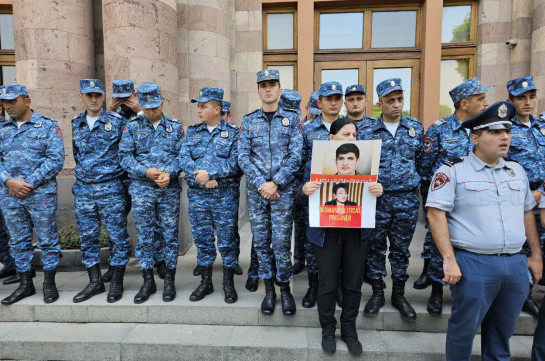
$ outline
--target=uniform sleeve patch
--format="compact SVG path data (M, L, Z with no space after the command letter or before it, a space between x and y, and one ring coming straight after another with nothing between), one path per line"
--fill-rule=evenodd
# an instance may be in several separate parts
M61 130L59 126L57 124L54 128L58 137L61 139L63 139L62 131Z
M437 173L436 173L431 183L431 191L435 191L442 188L442 187L450 181L449 177L445 174L441 172Z
M424 152L427 153L431 150L435 141L435 139L427 135L426 135L423 140L423 142Z

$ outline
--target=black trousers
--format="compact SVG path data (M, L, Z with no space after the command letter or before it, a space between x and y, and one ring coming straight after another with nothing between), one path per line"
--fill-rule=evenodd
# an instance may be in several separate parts
M362 294L361 289L368 245L366 241L362 242L360 229L342 228L327 228L325 234L325 238L323 247L314 246L315 250L319 279L317 303L319 319L323 335L334 335L336 323L335 315L336 291L339 279L341 273L343 296L342 312L340 319L342 336L357 337L355 322L357 317Z

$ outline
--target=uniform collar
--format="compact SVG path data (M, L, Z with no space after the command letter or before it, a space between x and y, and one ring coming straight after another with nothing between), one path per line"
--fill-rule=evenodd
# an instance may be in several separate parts
M512 123L516 124L523 127L528 127L516 116L511 119ZM537 123L538 123L536 118L534 115L530 115L529 120L531 124L531 127L537 127Z
M492 167L483 161L475 155L473 151L468 154L468 159L476 171L479 171L485 168L491 168L496 169L503 168L507 165L506 164L505 160L501 157L498 161L496 165Z
M457 130L461 128L462 128L462 123L457 117L456 113L453 113L444 120L450 124L452 130Z
M376 119L378 120L374 125L373 123L374 130L382 129L386 129L385 123L382 118L382 113L381 116L378 118ZM408 129L412 128L408 123L408 119L404 116L402 115L400 120L399 125L404 127Z

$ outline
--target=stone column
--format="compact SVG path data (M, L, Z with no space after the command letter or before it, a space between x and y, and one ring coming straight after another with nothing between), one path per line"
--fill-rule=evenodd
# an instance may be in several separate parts
M513 38L518 38L518 44L510 49L510 79L526 76L530 74L531 43L532 23L532 0L513 0L512 9L511 35L503 41Z
M477 68L476 75L484 85L497 85L487 96L489 103L506 99L507 97L506 82L511 79L509 72L505 70L510 68L510 49L504 42L510 38L512 17L511 10L513 5L511 0L483 0L479 2L477 41Z
M537 112L541 112L545 111L545 0L534 0L532 9L533 17L532 37L531 54L531 75L533 75L536 83L537 88L541 90L537 92L538 100Z
M16 81L27 86L32 100L32 108L42 114L57 120L64 135L66 157L65 168L74 168L71 147L71 119L81 111L79 94L78 79L94 77L93 0L19 0L13 2L16 64Z
M103 0L102 6L103 18L104 50L104 60L107 94L111 94L111 83L114 78L129 78L134 80L136 87L145 82L152 81L157 83L161 89L162 95L165 101L164 111L167 115L178 118L180 114L180 109L178 97L177 20L176 0L134 0L130 1L118 0Z
M207 86L219 87L224 89L224 99L232 101L231 96L231 69L230 65L231 51L231 45L229 23L229 13L231 0L204 1L192 0L178 0L178 41L179 77L178 82L180 97L182 120L185 125L189 125L198 122L195 106L191 106L190 99L197 96L200 87Z

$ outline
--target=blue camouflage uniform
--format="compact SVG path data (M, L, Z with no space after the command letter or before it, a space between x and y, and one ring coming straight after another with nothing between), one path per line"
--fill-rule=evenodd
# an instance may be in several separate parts
M372 280L377 280L386 275L385 257L387 249L387 237L390 242L389 257L394 281L406 281L408 277L406 270L408 266L410 256L409 247L416 226L419 203L417 192L420 185L420 172L422 156L422 143L424 131L422 124L418 119L402 115L395 137L386 129L381 115L377 120L365 120L358 131L358 140L368 140L381 139L382 143L378 178L377 182L382 184L384 189L383 195L377 199L375 228L369 240L369 249L367 267L367 277ZM379 95L384 96L396 90L402 90L400 78L386 80L378 84L377 91Z
M345 91L345 97L352 93L361 93L365 95L366 95L366 90L365 86L359 84L355 84L355 85L348 86ZM366 115L364 115L362 119L357 120L353 120L356 125L357 129L359 129L364 123L364 121L368 121L375 120L375 118L370 117Z
M239 128L227 123L222 119L211 133L204 122L188 127L180 153L180 164L189 187L187 192L189 201L189 215L194 241L198 251L197 258L198 265L205 267L211 267L215 261L216 253L214 230L217 230L217 246L222 257L224 267L233 268L238 264L239 242L236 237L239 203L239 189L241 173L237 163L238 151L238 140ZM191 100L194 102L205 103L212 100L222 101L223 95L223 89L203 86L200 90L200 97ZM217 188L208 189L196 181L194 172L200 169L207 170L210 180L216 180L218 184Z
M530 114L530 126L520 121L516 116L512 118L511 142L507 156L508 157L519 162L526 172L529 182L531 191L539 190L545 178L545 120L534 116ZM531 76L524 77L511 80L507 83L507 91L513 96L518 96L523 94L528 91L537 89ZM536 209L536 220L542 251L545 240L545 230L541 225L539 211Z
M178 178L180 167L177 157L179 153L184 133L182 127L178 121L163 115L156 130L145 116L141 115L129 122L121 140L120 149L120 157L121 165L129 174L131 181L129 190L133 203L132 207L137 233L136 256L143 270L152 269L153 265L153 249L154 233L161 232L164 241L162 248L167 269L176 269L180 241L178 233L181 187ZM140 106L145 109L158 108L162 101L158 86L154 83L144 83L138 89L138 95ZM146 170L150 168L156 168L161 169L170 174L170 183L164 188L160 188L156 183L145 176Z
M91 130L86 120L87 110L72 119L73 151L76 164L75 169L76 181L72 189L74 196L75 213L80 236L82 256L82 263L88 268L100 262L99 253L100 249L99 238L101 220L104 225L109 236L110 248L110 266L124 266L129 262L130 243L126 228L127 226L126 202L122 180L123 170L119 163L119 145L123 131L126 126L126 120L117 114L103 110ZM80 90L82 94L91 93L104 93L100 79L81 79L80 84Z
M32 111L31 117L18 128L14 119L5 119L0 122L0 184L4 185L9 178L21 178L35 187L25 198L14 198L9 195L9 188L5 186L1 187L0 201L7 228L11 237L9 242L11 255L15 261L16 268L19 273L30 270L34 253L32 245L32 228L33 224L38 238L38 246L42 251L43 269L47 271L55 270L61 257L60 244L57 233L56 217L57 201L57 185L56 176L62 168L64 161L64 150L61 132L56 121ZM25 86L16 84L4 86L0 95L0 100L12 100L22 95L28 97L28 92Z
M9 234L3 216L0 212L0 262L3 266L2 270L6 271L15 270L15 261L9 252ZM0 124L4 120L0 120Z
M247 177L247 196L251 227L254 240L253 244L259 258L259 277L263 279L271 279L273 275L271 261L273 252L277 268L276 279L280 282L289 282L292 276L291 257L291 241L293 213L292 209L298 189L295 179L296 172L300 169L302 141L299 119L296 114L278 107L270 123L261 108L243 117L238 147L238 157L239 165ZM264 199L257 189L269 180L278 185L279 200L272 201ZM272 80L279 80L278 71L270 69L261 71L257 74L257 82Z
M318 91L313 91L315 92L312 92L309 98L308 105L308 113L316 115L321 115L321 110L318 106L319 95ZM314 120L306 117L309 115L307 114L303 120L302 119L303 125L305 125L312 122Z
M458 119L455 113L437 121L430 126L424 136L423 145L423 151L421 174L422 178L421 193L424 205L426 201L429 187L435 171L447 161L454 158L465 156L471 152L474 146L470 139L467 129L462 127L462 123ZM422 259L430 258L430 264L428 271L428 275L433 281L443 283L442 279L444 278L441 255L432 239L431 231L428 228L425 238ZM471 78L452 89L449 93L454 104L472 95L486 93L494 87L492 86L483 87L477 78Z

